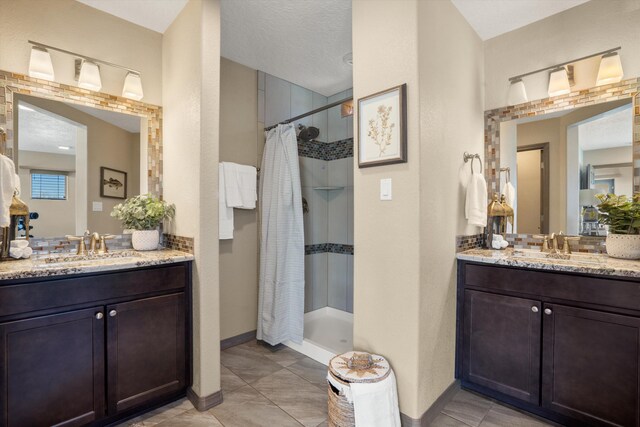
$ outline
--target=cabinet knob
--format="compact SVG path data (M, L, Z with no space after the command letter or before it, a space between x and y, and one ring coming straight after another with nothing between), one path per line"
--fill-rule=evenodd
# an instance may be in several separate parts
M117 315L117 311L116 310L112 310L109 312L109 316L111 317L115 317Z
M98 312L95 314L95 318L99 320L103 318L103 314L102 312Z
M539 312L539 310L537 306L532 306L531 309L531 311L535 313Z
M544 308L544 312L546 315L550 315L552 314L552 310L550 308L546 308L545 310Z

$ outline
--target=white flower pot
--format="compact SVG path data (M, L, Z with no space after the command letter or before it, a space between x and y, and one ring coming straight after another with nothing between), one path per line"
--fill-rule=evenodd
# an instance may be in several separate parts
M157 250L159 243L159 232L156 228L156 230L135 230L132 234L132 245L135 250L143 251L152 250Z
M640 235L614 234L609 233L606 238L606 250L608 255L615 258L628 259L640 259Z

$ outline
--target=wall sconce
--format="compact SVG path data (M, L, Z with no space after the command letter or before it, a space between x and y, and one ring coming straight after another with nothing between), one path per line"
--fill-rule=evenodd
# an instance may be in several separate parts
M571 64L598 56L602 56L596 82L596 86L619 82L623 77L623 72L620 57L617 51L621 50L621 46L611 49L586 56L559 64L547 67L523 74L509 78L510 85L508 95L508 105L515 105L528 101L525 85L522 79L528 76L550 70L548 92L550 97L562 95L570 93L574 78L573 73L573 67Z
M341 104L341 116L342 118L350 116L354 115L353 114L353 100L351 100L345 102Z
M31 50L28 74L30 77L48 80L54 80L54 70L49 52L45 49L38 46L33 46Z
M79 87L94 91L99 91L102 87L99 64L128 71L127 72L123 88L122 96L131 99L139 101L143 98L143 93L140 72L133 69L80 54L29 40L28 42L32 45L31 55L29 67L29 77L40 78L50 80L54 80L54 74L50 56L48 50L52 50L76 57L76 75Z

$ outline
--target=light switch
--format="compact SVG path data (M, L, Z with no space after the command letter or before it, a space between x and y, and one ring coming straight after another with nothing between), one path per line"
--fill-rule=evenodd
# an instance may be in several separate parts
M95 212L99 212L103 211L103 203L94 201L93 203L92 201L92 210Z
M381 179L380 182L380 200L386 201L387 200L392 200L392 179L388 178L390 179Z

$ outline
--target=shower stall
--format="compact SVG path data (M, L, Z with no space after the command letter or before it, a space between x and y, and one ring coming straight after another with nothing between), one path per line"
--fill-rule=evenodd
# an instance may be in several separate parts
M350 113L352 90L346 90L328 97L261 72L259 73L259 118L265 121L258 124L269 127L292 118L298 132L298 150L303 202L305 261L305 290L304 339L302 343L286 342L284 344L324 364L333 356L353 349L353 119Z

